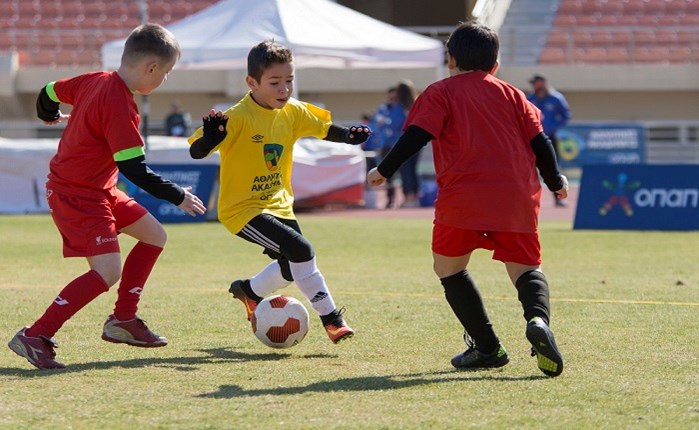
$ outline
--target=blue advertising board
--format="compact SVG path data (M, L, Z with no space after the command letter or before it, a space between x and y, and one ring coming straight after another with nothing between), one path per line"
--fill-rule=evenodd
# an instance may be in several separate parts
M163 177L183 187L192 187L191 192L199 197L208 208L215 182L218 176L219 165L205 164L196 165L190 164L148 164L151 169ZM155 198L120 175L119 180L119 187L143 206L158 220L165 223L200 222L207 220L206 215L191 216L178 207L164 200Z
M587 165L583 169L574 225L574 229L672 230L699 230L699 165Z
M564 168L577 167L589 164L641 164L645 162L645 153L646 131L644 127L635 123L622 123L618 124L576 124L567 126L558 131L557 135L559 143L559 165Z

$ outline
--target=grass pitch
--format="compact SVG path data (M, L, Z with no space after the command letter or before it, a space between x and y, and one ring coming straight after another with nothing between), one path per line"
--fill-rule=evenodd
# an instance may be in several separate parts
M148 429L153 428L234 428L238 429L357 428L578 428L699 428L699 232L628 232L572 231L569 222L550 222L541 224L544 267L552 289L553 327L566 362L563 376L547 379L537 368L526 341L519 303L501 264L484 251L475 253L470 269L482 293L496 329L511 357L510 365L493 371L457 372L448 364L451 356L465 349L458 324L443 298L442 289L432 272L429 246L431 223L429 219L367 219L300 215L300 224L316 249L318 261L338 305L347 307L346 319L357 332L355 338L335 346L329 342L317 318L312 318L310 333L300 345L288 350L270 350L255 340L241 306L226 290L231 279L251 276L269 262L260 249L228 234L220 224L168 225L169 242L145 289L139 314L172 344L160 349L140 349L101 341L101 326L114 305L115 289L99 297L58 331L58 359L70 366L61 372L39 371L4 346L0 355L0 428ZM61 259L59 237L48 216L4 216L0 218L0 330L6 343L22 325L31 324L67 282L88 269L83 259ZM284 293L303 299L293 284ZM121 248L127 252L134 242L124 237Z

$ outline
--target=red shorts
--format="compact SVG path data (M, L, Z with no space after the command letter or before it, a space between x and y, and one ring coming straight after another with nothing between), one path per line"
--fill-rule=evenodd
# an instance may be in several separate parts
M437 254L449 257L459 257L470 253L476 249L485 249L494 251L492 259L504 262L511 262L533 266L541 264L541 251L538 233L523 233L507 232L477 231L457 228L436 223L433 228L432 251Z
M116 252L120 252L119 244L117 238L117 232L121 229L132 224L149 212L139 204L135 200L116 188L105 190L103 194L91 192L89 196L81 196L56 190L51 184L47 182L46 196L53 220L63 238L63 257L86 257Z

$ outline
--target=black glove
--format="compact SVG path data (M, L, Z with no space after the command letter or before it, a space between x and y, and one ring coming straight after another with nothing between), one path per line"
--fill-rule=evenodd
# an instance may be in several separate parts
M372 135L372 131L368 126L362 125L355 125L348 128L346 132L345 139L346 143L354 145L358 145L364 142Z
M203 117L203 139L210 145L218 145L227 135L226 127L228 119L225 115L210 115Z

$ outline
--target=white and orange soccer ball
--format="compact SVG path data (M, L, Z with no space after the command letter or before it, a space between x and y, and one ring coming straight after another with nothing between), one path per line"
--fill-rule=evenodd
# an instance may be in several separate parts
M252 329L257 338L264 344L270 347L282 349L294 346L301 342L307 334L309 327L309 314L303 304L295 298L283 295L274 295L266 298L259 303L251 316Z

